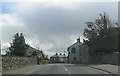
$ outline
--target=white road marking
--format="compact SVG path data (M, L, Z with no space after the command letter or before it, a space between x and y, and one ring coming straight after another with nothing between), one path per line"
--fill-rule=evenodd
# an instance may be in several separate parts
M72 74L70 73L69 73L67 69L64 67L66 69L64 70L68 72L68 74Z
M105 72L102 73L109 74L111 73Z
M67 71L66 67L65 70L66 71Z

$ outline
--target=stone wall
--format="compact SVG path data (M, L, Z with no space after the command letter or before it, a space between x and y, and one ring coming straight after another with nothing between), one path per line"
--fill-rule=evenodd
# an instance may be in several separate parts
M112 64L118 65L118 54L107 54L103 56L103 63L105 64L109 64L107 63Z
M109 64L118 65L118 54L104 54L102 55L96 55L92 56L94 55L90 56L89 62L92 64Z
M119 53L109 53L105 54L105 53L94 54L91 48L90 50L89 47L86 45L81 45L80 48L80 63L87 64L111 64L118 65L118 63L120 60L118 59L118 55L120 55ZM119 61L118 62L118 60L119 60Z
M12 69L23 66L29 65L33 65L37 64L37 59L34 57L13 57L3 56L2 59L2 66L3 70L7 70Z
M89 55L89 63L92 64L102 64L103 62L103 55Z

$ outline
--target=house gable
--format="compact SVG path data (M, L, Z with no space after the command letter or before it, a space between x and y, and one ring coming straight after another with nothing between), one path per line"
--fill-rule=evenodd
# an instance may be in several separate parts
M83 44L80 42L81 41L77 39L77 42L72 45L68 47L67 52L68 50L68 59L70 63L75 63L73 62L77 63L81 60L79 59L80 57L79 58L80 54L79 56L80 46Z

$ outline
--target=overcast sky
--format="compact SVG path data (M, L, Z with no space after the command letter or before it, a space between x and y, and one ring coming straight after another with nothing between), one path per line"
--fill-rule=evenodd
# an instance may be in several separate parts
M83 39L84 38L82 34L83 33L83 29L86 27L85 22L90 21L94 21L98 16L99 18L99 13L103 13L102 14L105 12L109 15L111 20L116 22L117 20L118 22L118 3L116 2L1 2L2 6L0 14L0 27L2 27L1 31L2 30L2 34L0 37L0 38L2 41L2 53L5 53L4 49L5 49L10 46L9 44L12 40L14 34L18 32L19 33L23 33L25 37L26 41L26 43L30 45L35 48L38 47L43 50L44 53L49 55L49 56L53 55L57 52L59 53L63 53L65 50L67 54L67 47L68 47L74 43L76 42L76 38L79 37L81 38L81 43Z

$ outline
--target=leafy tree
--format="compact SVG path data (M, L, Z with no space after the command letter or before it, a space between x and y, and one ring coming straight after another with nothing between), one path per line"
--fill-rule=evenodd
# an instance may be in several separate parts
M84 37L88 39L89 40L84 41L91 49L92 47L95 53L102 52L112 52L116 50L118 50L118 27L113 26L112 22L110 21L108 15L107 17L106 13L102 14L104 15L100 14L100 18L98 18L94 21L96 22L86 22L87 27L85 28L83 33Z
M44 60L45 58L45 54L43 52L42 57Z
M5 52L7 53L4 55L10 56L11 55L11 51L10 53L9 48L7 48Z
M45 55L45 60L49 60L48 55Z
M38 50L34 50L32 53L33 56L38 56L39 55Z
M27 50L27 44L25 42L24 36L21 32L20 36L19 33L17 33L13 36L13 40L10 47L9 48L9 49L11 53L11 55L20 56L26 56L27 52L26 48Z

